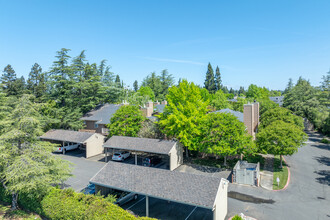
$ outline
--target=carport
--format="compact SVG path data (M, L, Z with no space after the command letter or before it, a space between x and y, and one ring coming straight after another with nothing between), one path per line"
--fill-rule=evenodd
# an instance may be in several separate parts
M106 195L113 189L131 192L146 196L146 216L149 216L149 197L171 201L194 206L213 210L213 219L216 220L225 219L227 212L227 195L228 181L224 179L216 177L209 177L188 173L158 169L154 169L146 167L129 164L125 164L113 162L108 162L89 182L96 185L96 190L101 192L101 194Z
M107 158L109 153L113 154L115 149L119 150L135 152L135 164L137 164L137 152L143 152L147 153L164 155L169 156L170 166L170 170L174 170L183 163L183 149L179 142L166 140L145 138L132 137L120 136L113 136L105 142L103 146L105 150L105 160L107 163Z
M86 152L86 158L87 158L98 155L103 153L103 148L102 146L104 142L105 137L102 135L97 133L85 132L81 132L68 130L52 129L54 130L50 130L40 137L41 140L49 141L53 143L58 143L62 145L63 145L67 142L81 144L85 146Z

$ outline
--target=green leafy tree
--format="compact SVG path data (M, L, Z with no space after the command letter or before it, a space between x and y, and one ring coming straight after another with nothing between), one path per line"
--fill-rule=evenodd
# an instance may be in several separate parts
M139 107L130 105L125 105L120 107L112 117L109 124L107 126L109 129L109 137L114 136L112 135L124 136L137 137L140 130L142 126L142 124L145 119Z
M289 92L293 87L293 82L292 78L289 78L289 81L286 88L285 89L283 94L285 94Z
M302 145L306 139L306 134L298 127L294 124L285 122L280 120L274 121L269 125L256 134L258 149L263 153L267 154L280 155L281 161L281 168L282 166L282 155L291 155L298 151L298 148L302 146Z
M206 76L204 84L204 88L205 88L211 93L215 93L216 89L216 85L214 77L214 72L212 67L210 63L208 65L207 73L206 71Z
M189 83L187 80L183 80L178 87L173 86L169 89L169 93L167 96L167 105L163 114L160 115L160 119L159 124L163 132L169 137L174 137L178 139L184 146L191 150L198 150L198 143L196 139L197 136L200 135L199 124L203 118L206 114L207 110L208 102L203 100L200 88L193 83Z
M269 95L270 97L281 96L281 92L276 90L271 90Z
M251 136L247 133L245 125L241 122L233 115L229 113L209 113L200 125L201 134L200 145L199 151L206 153L225 156L224 165L226 165L226 157L230 155L245 154L250 154L255 152L256 148L253 141Z
M8 193L9 191L12 196L12 209L18 209L17 198L22 193L32 193L36 191L42 191L53 185L61 183L70 176L70 172L69 163L51 154L54 145L47 142L42 142L37 138L44 132L42 132L39 119L40 117L35 105L30 101L30 97L25 95L20 98L16 107L9 116L5 119L11 122L4 128L5 132L0 137L0 181Z
M229 104L227 100L227 96L224 94L222 90L218 90L213 96L213 98L210 104L217 110L228 108L229 108L230 105Z
M135 92L137 92L139 88L138 86L138 82L136 79L133 84L133 88Z
M228 86L223 86L222 89L225 94L229 93L229 91L227 87Z
M157 73L153 72L145 78L144 79L142 82L142 86L146 87L150 87L154 93L156 99L162 99L163 97L162 93L163 91L163 85L161 81L161 77L156 75L156 74Z
M238 97L237 100L237 102L233 102L232 105L232 109L236 111L243 112L244 108L244 104L247 104L248 102L248 100L244 98Z
M141 86L139 90L138 91L139 96L146 97L146 99L149 99L153 101L155 100L155 95L153 91L150 87L146 86L147 87Z
M238 92L238 95L241 96L245 96L246 92L245 93L244 87L240 86L240 88Z
M302 130L304 130L304 126L303 119L299 116L292 114L293 113L289 110L282 107L275 107L277 108L270 109L267 111L262 115L262 119L259 128L261 129L260 130L265 128L275 121L281 120L281 121L295 125Z
M314 122L314 121L316 117L316 112L318 112L320 107L321 107L319 100L317 98L317 91L314 87L310 85L310 82L300 77L296 85L285 95L283 103L283 107L285 107L295 113L295 114L308 119L309 121Z
M220 70L218 66L216 67L215 80L216 90L218 91L222 89L222 83Z
M256 100L259 99L268 99L270 94L268 88L267 90L264 86L263 88L257 86L253 84L251 84L248 89L246 93L246 97L249 98Z

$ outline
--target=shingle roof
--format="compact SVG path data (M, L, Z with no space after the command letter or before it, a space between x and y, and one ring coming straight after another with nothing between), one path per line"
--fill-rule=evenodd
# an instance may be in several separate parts
M83 143L92 136L96 134L94 133L86 132L82 132L66 130L50 130L44 134L39 138L47 140L64 141L78 143Z
M176 143L175 141L171 141L158 139L142 138L135 137L117 136L113 136L108 140L107 140L103 146L104 147L119 149L126 150L138 151L145 152L168 155L169 153Z
M278 106L282 106L283 104L284 96L277 96L273 97L270 97L268 98L276 103L280 105Z
M244 117L242 116L244 116L242 112L232 110L227 108L228 109L223 109L216 111L210 113L217 113L221 112L221 113L225 112L223 113L228 113L232 114L237 117L238 120L242 122L244 122Z
M163 113L166 105L164 104L158 104L154 106L155 111L159 113Z
M122 105L116 104L106 104L102 106L87 113L84 117L80 118L80 120L86 120L93 121L97 121L96 124L108 124L110 123L110 119L113 115L121 106Z
M109 162L89 181L94 184L102 186L136 193L178 202L212 209L218 190L222 178L214 177L207 177L203 175L198 175L189 173L185 173L177 171L171 171L163 169L145 167L136 165L113 162Z

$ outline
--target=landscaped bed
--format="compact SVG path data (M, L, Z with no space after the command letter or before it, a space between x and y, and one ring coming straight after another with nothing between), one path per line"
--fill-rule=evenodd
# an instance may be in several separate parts
M283 166L284 167L280 168L280 158L279 156L275 156L274 159L274 164L273 181L273 190L276 190L283 189L287 182L288 178L288 169L286 164L284 160L283 160L282 164ZM279 177L280 182L279 183L278 185L277 181L277 177Z
M0 219L5 219L22 220L30 220L41 219L39 215L31 213L28 213L22 210L18 210L12 211L11 210L9 205L6 205L2 203L0 203Z

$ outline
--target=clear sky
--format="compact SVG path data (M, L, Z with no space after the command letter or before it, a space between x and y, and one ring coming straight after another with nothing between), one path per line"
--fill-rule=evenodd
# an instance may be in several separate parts
M176 81L180 78L185 78L198 84L203 85L208 62L215 68L218 64L222 75L223 84L237 89L240 85L246 87L251 83L271 89L284 89L290 77L295 81L301 76L310 80L313 85L317 86L330 67L330 0L296 1L280 0L266 1L248 0L236 1L187 1L183 0L163 1L154 0L126 1L92 1L54 0L50 1L40 0L0 0L0 67L1 71L8 64L12 65L18 75L26 77L35 62L39 63L45 71L49 70L54 60L55 52L63 48L71 49L70 56L77 56L82 50L86 50L87 59L91 62L99 62L103 59L107 59L115 74L119 74L124 83L131 86L134 80L142 81L150 72L166 69L175 77Z

